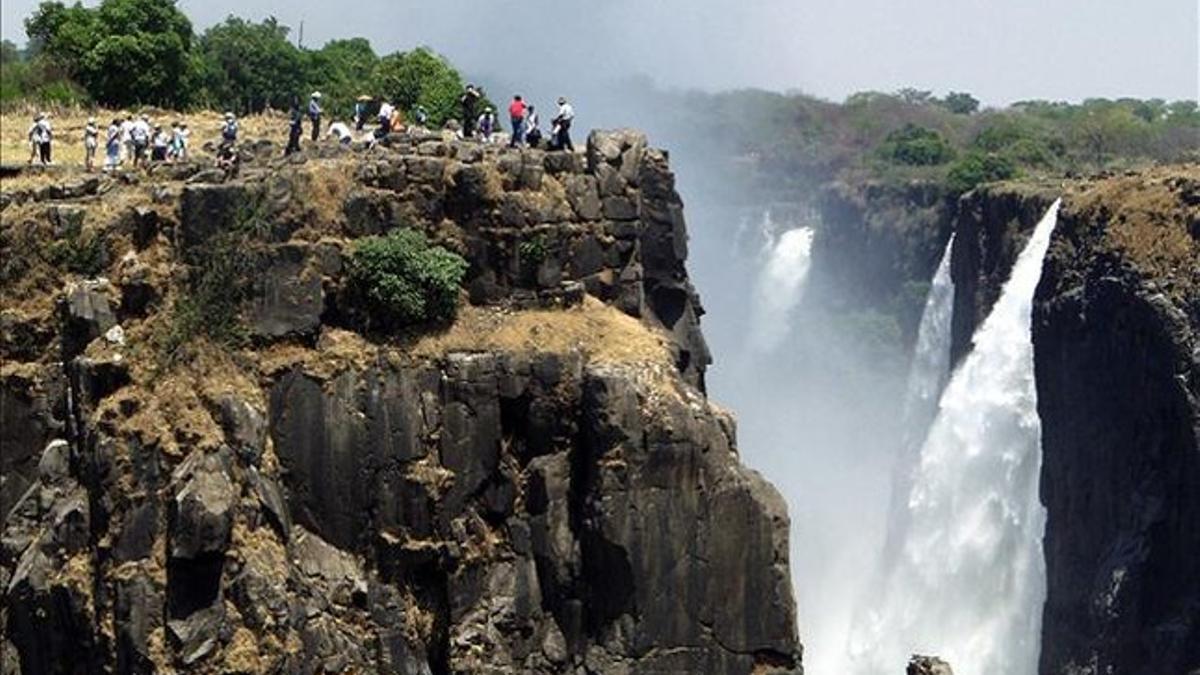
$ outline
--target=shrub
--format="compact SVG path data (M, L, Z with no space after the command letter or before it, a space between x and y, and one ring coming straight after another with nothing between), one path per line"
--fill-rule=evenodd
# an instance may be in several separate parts
M431 246L422 232L406 228L394 231L386 236L367 237L356 243L349 264L349 292L351 303L368 313L368 323L388 328L452 319L456 315L460 285L467 271L467 263L462 257L440 246Z
M956 193L964 193L982 183L1009 179L1016 175L1016 168L1011 161L1002 155L974 151L967 154L953 165L948 173L947 182L951 190Z
M885 140L881 149L884 156L894 162L907 165L924 166L942 164L953 158L953 150L949 144L938 132L912 124L907 124L902 128L890 133Z

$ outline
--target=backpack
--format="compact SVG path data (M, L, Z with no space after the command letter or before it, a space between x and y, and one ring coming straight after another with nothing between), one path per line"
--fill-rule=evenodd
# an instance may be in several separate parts
M238 125L236 121L231 121L224 125L222 131L222 135L225 140L231 141L236 140L238 129Z
M147 131L141 125L135 125L131 131L131 138L135 145L143 146L148 144L148 138Z

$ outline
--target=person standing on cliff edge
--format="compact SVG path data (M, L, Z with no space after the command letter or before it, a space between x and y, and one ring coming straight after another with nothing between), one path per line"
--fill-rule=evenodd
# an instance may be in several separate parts
M321 111L320 101L322 94L318 91L314 91L311 95L308 107L308 115L312 124L311 137L311 141L316 142L319 138L321 122Z
M523 143L524 139L525 127L526 105L523 100L521 95L514 95L513 100L509 108L512 131L509 147L514 148Z
M462 132L464 138L470 138L473 136L476 119L476 107L480 98L480 94L473 84L468 84L464 93L460 98L462 117Z
M554 142L555 149L574 152L574 148L569 133L570 127L575 114L573 108L565 97L559 97L557 102L559 106L557 114L553 121L555 130L553 143Z

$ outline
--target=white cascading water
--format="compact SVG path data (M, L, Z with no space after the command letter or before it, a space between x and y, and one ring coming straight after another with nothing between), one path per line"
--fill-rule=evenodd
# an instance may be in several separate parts
M957 675L1035 675L1037 668L1045 575L1041 546L1046 515L1037 495L1041 453L1031 337L1032 301L1059 209L1057 201L1036 227L992 311L974 336L972 351L954 372L941 398L938 413L922 446L906 504L908 525L875 608L858 624L849 641L850 671L869 675L898 672L911 653L937 654L949 661Z
M886 574L895 563L898 548L907 530L909 513L907 503L919 453L937 412L939 400L950 375L950 360L954 295L955 289L950 267L954 238L953 233L946 245L930 286L919 325L914 352L908 375L903 412L903 436L892 474L892 495L888 518L888 527L879 574ZM873 588L858 612L868 611L877 599Z
M760 353L770 352L781 344L790 330L790 318L802 295L810 267L814 231L808 227L800 227L775 234L776 226L769 211L764 213L760 231L763 237L762 256L764 263L755 284L750 318L751 326L749 345L752 351Z

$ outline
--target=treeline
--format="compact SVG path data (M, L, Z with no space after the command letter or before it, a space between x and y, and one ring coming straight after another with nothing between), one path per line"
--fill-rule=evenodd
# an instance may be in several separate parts
M1 50L0 103L28 100L65 104L95 104L118 109L146 105L177 109L205 108L228 109L243 113L289 108L295 96L303 103L311 91L322 91L324 107L335 115L348 116L357 95L384 97L406 110L423 105L434 125L453 117L464 82L459 72L445 59L426 47L379 56L365 38L334 40L315 50L299 48L288 39L289 29L271 17L259 23L233 17L198 34L174 0L104 0L93 9L78 3L69 6L55 0L44 2L25 22L28 43L24 51L5 40Z
M982 182L1027 176L1059 176L1128 168L1146 164L1200 161L1200 110L1194 100L1089 99L1081 102L1022 101L1001 109L985 109L969 94L957 91L940 98L927 91L907 89L892 93L861 92L838 104L805 95L749 90L714 94L702 92L662 92L642 81L626 96L653 98L655 112L667 121L663 126L685 136L712 139L710 151L743 157L758 170L746 174L751 181L794 195L839 177L902 182L917 179L943 184L949 192L960 193Z

